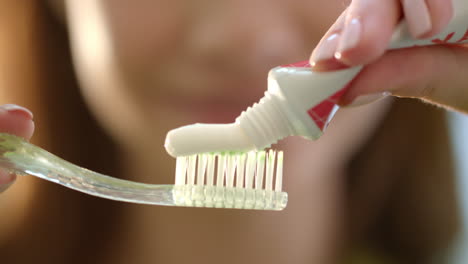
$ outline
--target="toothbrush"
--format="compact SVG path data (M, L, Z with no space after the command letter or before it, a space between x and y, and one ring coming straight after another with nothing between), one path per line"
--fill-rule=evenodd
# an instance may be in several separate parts
M267 152L233 153L214 153L181 157L177 159L175 185L167 185L145 184L114 178L85 169L68 162L28 142L21 138L10 134L0 133L0 166L12 173L19 175L32 175L90 195L120 201L144 204L172 206L205 207L248 209L271 210L283 210L287 203L287 193L282 192L282 177L283 153L271 150Z

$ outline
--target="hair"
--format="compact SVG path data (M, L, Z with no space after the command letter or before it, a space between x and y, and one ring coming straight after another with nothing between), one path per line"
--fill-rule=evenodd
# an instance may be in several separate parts
M444 112L438 108L406 99L396 101L381 126L349 164L350 175L347 186L348 212L345 230L349 231L349 247L355 249L362 246L409 263L424 263L435 251L448 247L458 228L458 216L450 147ZM44 5L36 1L0 1L0 103L15 102L26 106L33 110L37 127L32 142L74 163L110 175L119 176L117 148L89 112L79 92L78 85L73 69L66 30ZM26 215L10 237L3 238L0 233L0 250L4 263L31 263L43 259L50 263L82 263L99 262L100 254L107 251L122 215L120 204L70 191L50 183L28 177L17 184L28 184L32 186L33 196L28 202ZM380 206L375 207L374 201L380 201Z

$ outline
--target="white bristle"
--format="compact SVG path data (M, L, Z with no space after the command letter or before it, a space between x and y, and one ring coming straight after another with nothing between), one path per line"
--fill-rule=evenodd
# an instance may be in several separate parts
M232 153L202 154L177 158L176 181L176 186L186 187L183 192L179 193L182 205L191 206L203 206L214 207L270 209L284 207L287 200L287 194L282 191L282 185L283 153L271 150L267 153L264 151L244 153Z
M277 159L276 178L275 187L275 191L280 191L282 190L282 186L283 168L283 152L279 151L281 152L278 152Z
M275 152L272 150L271 149L268 153L266 167L266 178L265 189L268 190L272 190L273 188L273 177L274 173L275 157L276 152Z
M236 157L235 155L231 155L227 157L226 177L226 187L234 187L234 176L236 169Z
M217 161L217 166L218 170L217 171L216 186L220 187L224 186L224 178L225 170L226 156L224 155L217 155L218 160Z
M187 177L187 184L190 185L194 185L195 181L195 172L197 155L191 155L193 156L189 156L188 160Z
M244 180L245 164L246 154L244 153L237 156L237 166L236 171L237 175L236 180L236 187L240 188L244 187Z
M214 155L211 155L207 156L207 177L206 175L207 181L207 186L213 186L214 184L214 177L215 161L215 157Z
M254 152L249 152L247 159L246 172L246 181L245 188L250 189L254 188L253 187L253 181L255 172L256 160L256 153Z
M186 183L185 180L187 168L187 158L185 157L179 157L181 158L177 158L176 165L176 175L175 184L178 185L183 185Z
M198 156L197 173L197 180L196 184L199 185L204 185L205 183L205 179L204 181L206 168L207 162L207 158L206 154L202 154Z
M255 174L255 189L257 189L258 190L263 188L263 176L265 164L265 156L266 156L264 151L261 151L257 153L257 166Z

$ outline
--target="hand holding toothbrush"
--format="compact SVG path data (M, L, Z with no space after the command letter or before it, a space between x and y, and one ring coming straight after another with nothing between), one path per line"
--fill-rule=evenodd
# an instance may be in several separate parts
M468 47L461 45L441 45L417 47L397 50L387 51L388 44L396 27L401 19L405 19L412 37L416 39L428 39L441 32L451 20L455 12L453 0L353 0L350 5L341 15L325 35L317 47L313 52L310 60L314 70L319 71L328 71L358 65L367 65L355 79L342 99L344 105L352 104L357 105L365 103L371 99L376 99L388 93L398 96L419 98L452 109L468 112L468 82L463 73L468 71Z
M5 132L13 134L24 138L29 140L33 134L34 128L34 123L32 120L33 115L30 111L25 108L16 105L10 104L0 105L0 132ZM7 172L3 170L0 170L0 193L6 190L15 180L16 176Z

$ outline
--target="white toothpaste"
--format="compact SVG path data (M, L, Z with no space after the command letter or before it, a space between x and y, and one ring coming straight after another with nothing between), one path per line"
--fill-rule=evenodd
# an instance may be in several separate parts
M346 90L348 84L362 70L361 66L330 72L313 72L307 61L273 68L268 74L268 89L263 98L245 111L232 124L196 124L185 126L169 131L166 137L165 147L168 153L175 157L207 152L240 151L261 150L270 146L279 140L291 135L299 135L311 140L319 138L338 108L337 101ZM453 0L454 17L444 31L430 39L415 40L410 36L406 23L402 22L395 31L388 49L396 49L417 46L424 46L442 44L468 43L468 0Z

